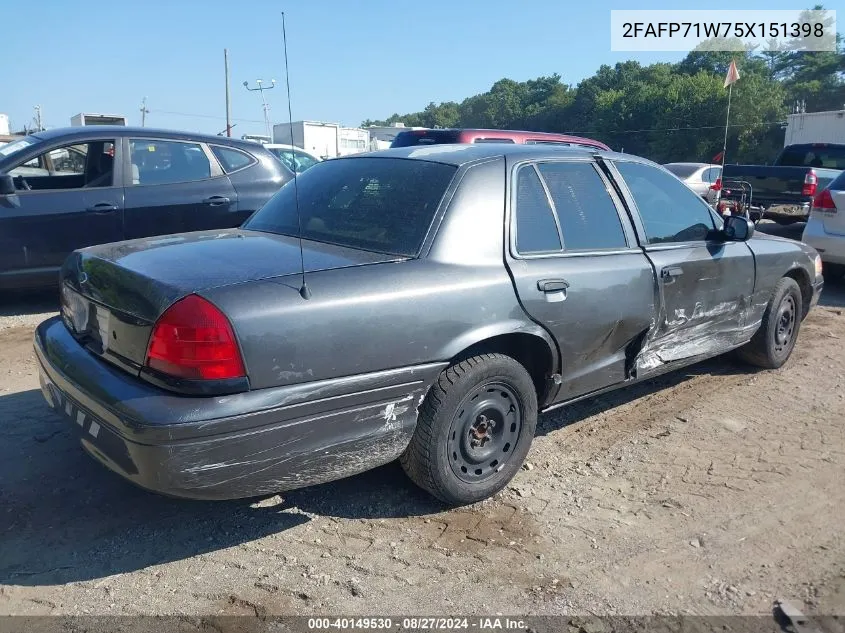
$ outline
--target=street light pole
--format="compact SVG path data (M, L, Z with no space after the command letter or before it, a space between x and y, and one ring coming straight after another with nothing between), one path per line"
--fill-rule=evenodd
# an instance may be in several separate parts
M257 87L253 88L249 88L249 83L246 81L243 82L244 87L249 91L259 91L262 99L265 124L268 137L272 140L272 131L269 116L269 106L264 95L264 92L275 87L275 79L271 79L271 85L269 86L264 85L262 79L257 79L256 81Z

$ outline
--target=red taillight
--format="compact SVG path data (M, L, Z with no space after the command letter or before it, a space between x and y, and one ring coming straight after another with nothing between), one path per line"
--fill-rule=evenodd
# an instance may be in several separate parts
M713 185L710 186L710 189L714 191L720 191L722 187L722 181L721 177L718 177Z
M223 313L210 302L196 295L190 295L170 306L155 324L148 347L146 365L150 368L178 378L201 380L231 379L245 376L243 361L230 323Z
M807 172L804 180L804 184L802 190L802 195L807 196L814 196L816 193L817 185L818 181L817 176L814 170L811 170Z
M812 208L815 210L821 210L827 213L836 213L837 209L835 205L829 189L825 189L814 197L812 204Z

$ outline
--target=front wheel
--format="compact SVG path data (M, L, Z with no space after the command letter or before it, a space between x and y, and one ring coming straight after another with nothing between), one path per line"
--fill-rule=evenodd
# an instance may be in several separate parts
M767 369L775 369L781 367L789 358L796 342L803 316L802 297L800 289L795 280L785 277L777 283L772 297L764 313L761 326L749 343L739 349L739 356L748 363Z
M537 397L534 383L525 368L513 358L499 354L482 354L455 364L444 370L430 390L420 410L416 429L410 444L399 460L412 481L436 497L450 505L462 505L480 501L493 495L506 486L520 468L531 445L537 422Z

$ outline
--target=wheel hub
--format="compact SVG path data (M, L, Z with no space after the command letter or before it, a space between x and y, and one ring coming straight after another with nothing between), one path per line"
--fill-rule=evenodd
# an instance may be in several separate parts
M476 418L476 422L469 428L470 444L471 448L485 447L483 446L492 439L492 432L496 425L495 420L488 418L485 414L481 414Z

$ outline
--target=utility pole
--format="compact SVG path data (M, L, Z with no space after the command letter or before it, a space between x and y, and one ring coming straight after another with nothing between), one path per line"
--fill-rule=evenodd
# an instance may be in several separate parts
M229 80L228 50L224 48L224 59L225 81L225 96L226 118L226 136L231 138L231 118L230 103Z
M145 127L145 119L146 115L150 112L146 106L146 102L147 98L143 96L142 103L140 108L141 116L141 127Z
M248 91L259 91L262 99L265 123L267 135L272 141L272 131L269 116L269 106L264 95L264 92L275 87L275 79L271 79L271 86L265 86L262 79L256 79L257 88L250 88L247 80L243 84Z
M35 115L35 120L36 126L39 132L43 131L42 122L42 114L40 105L34 105Z

